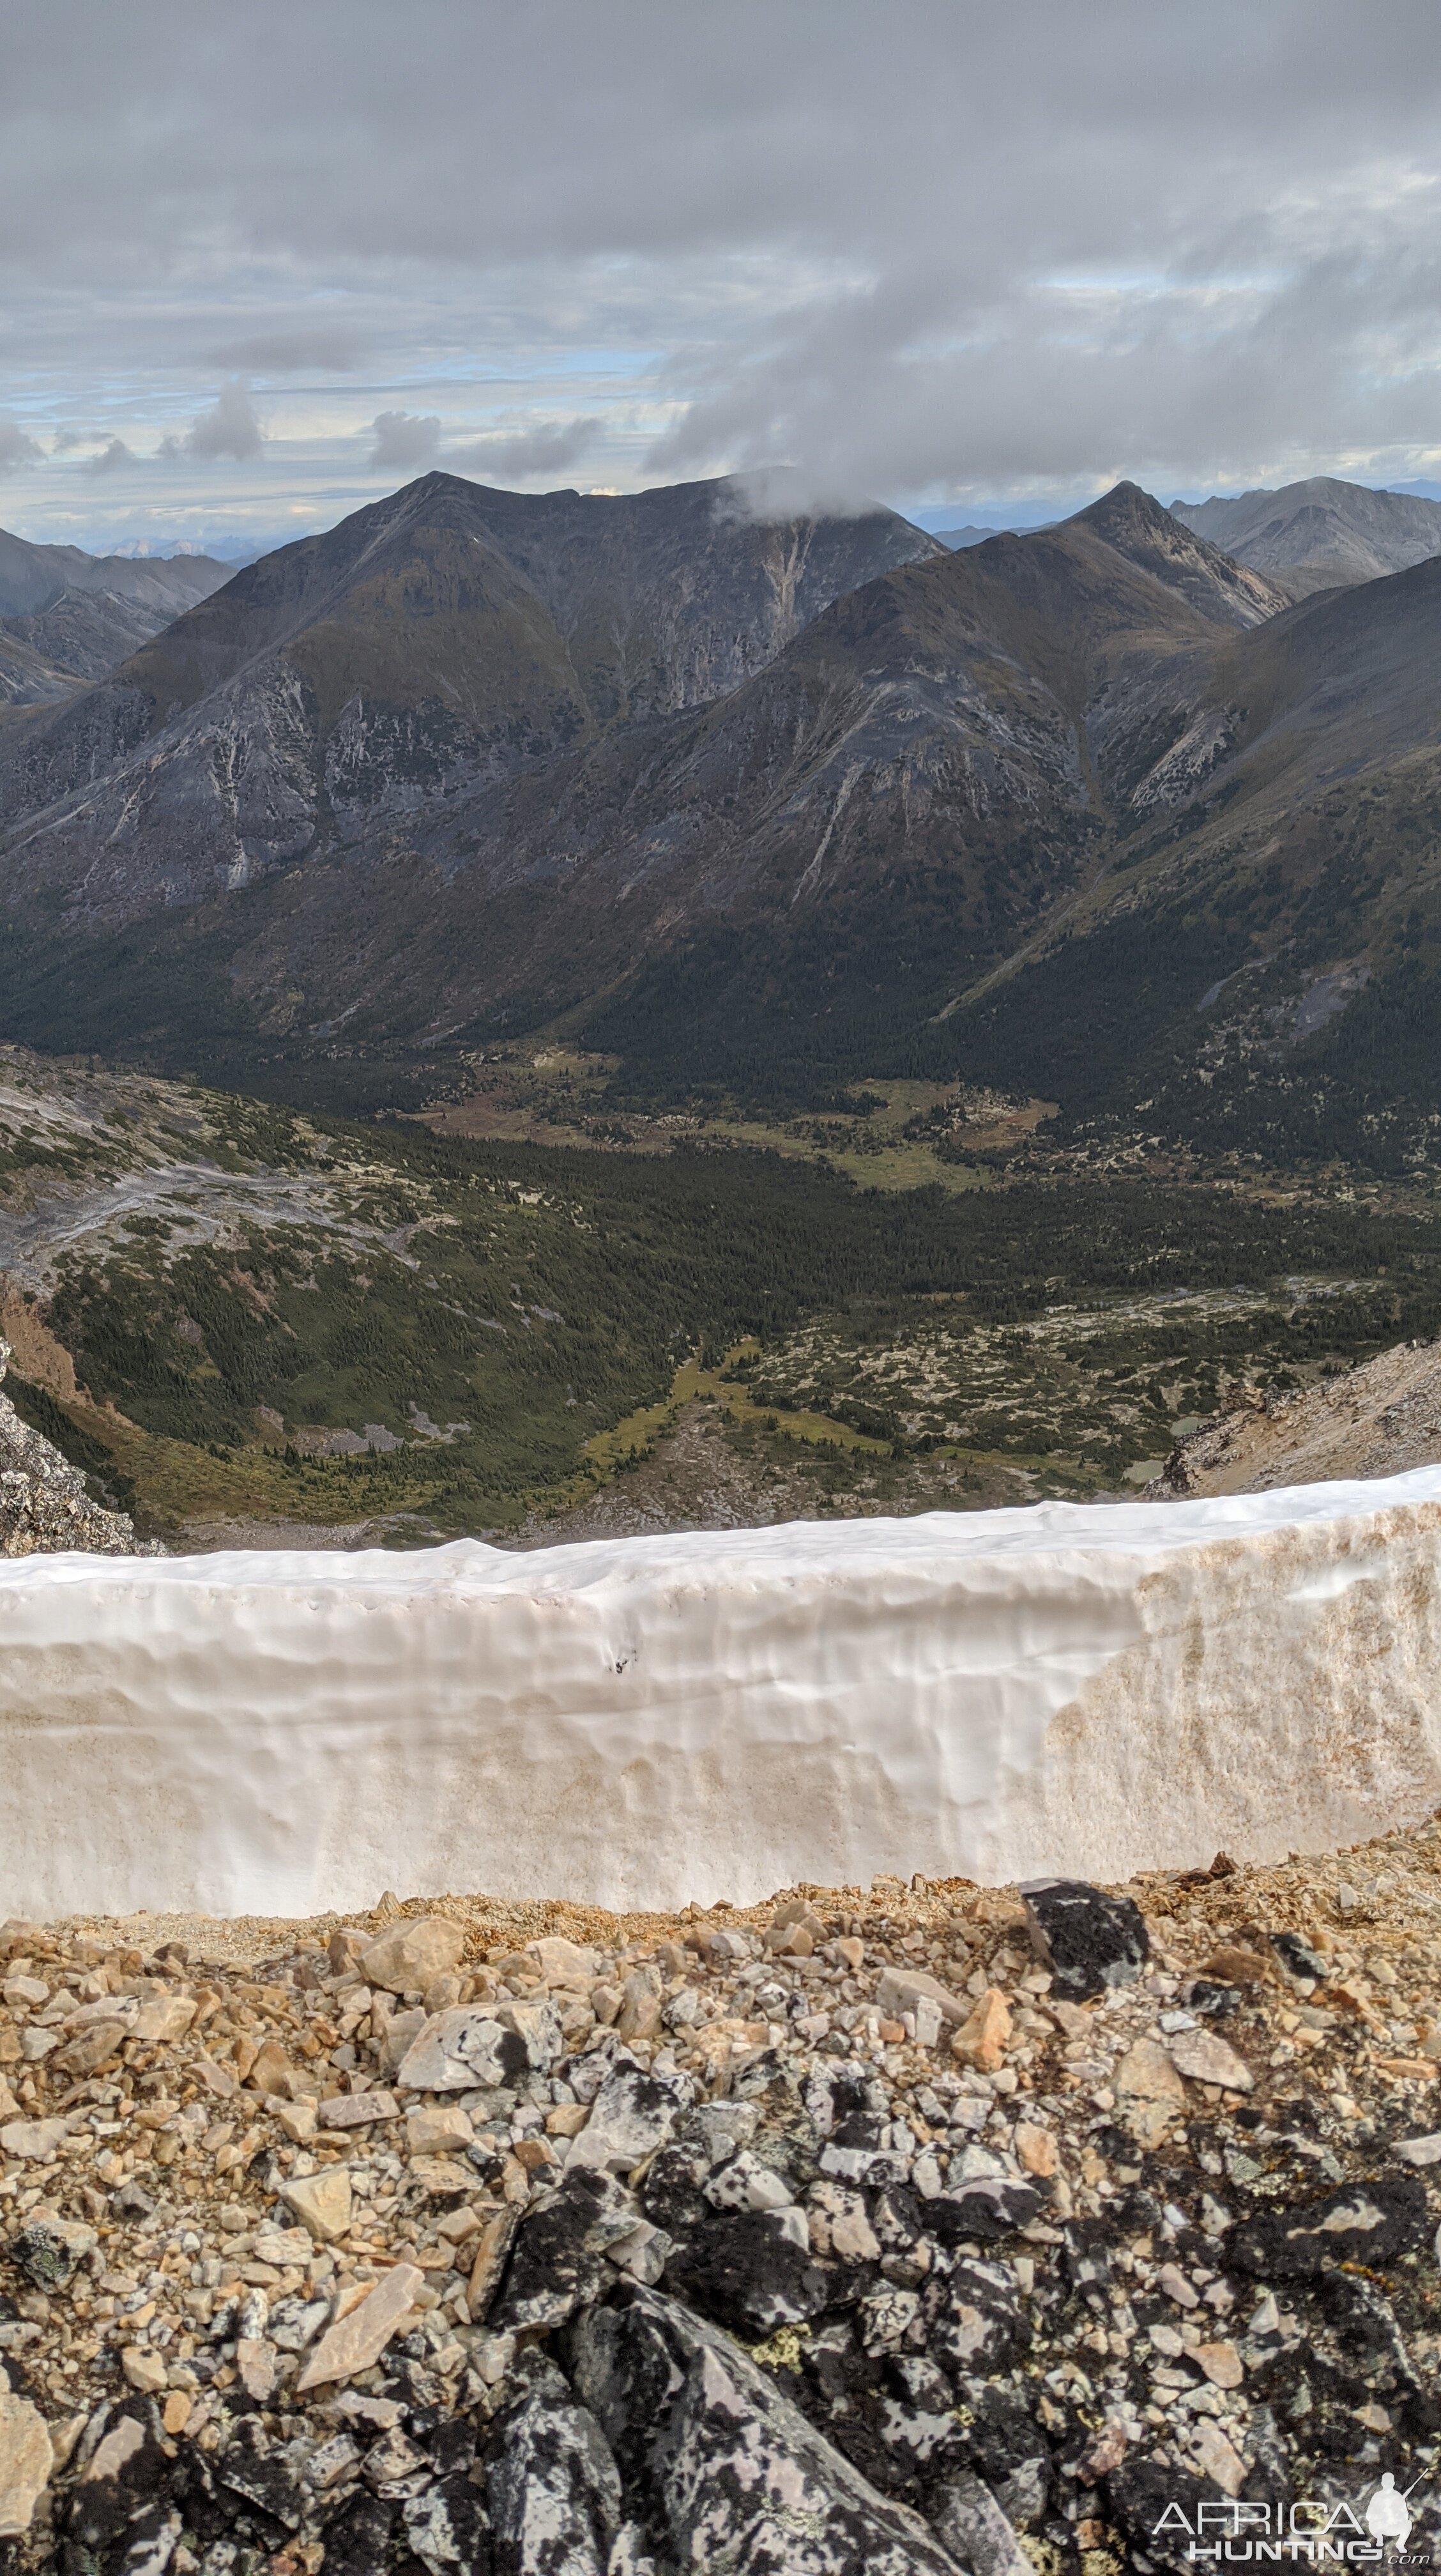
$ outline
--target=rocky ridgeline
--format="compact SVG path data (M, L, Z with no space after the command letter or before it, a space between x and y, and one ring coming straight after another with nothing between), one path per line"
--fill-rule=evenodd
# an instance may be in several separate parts
M129 1516L103 1508L91 1499L83 1477L45 1437L24 1422L9 1398L0 1393L0 1556L19 1557L39 1552L79 1551L110 1555L164 1553L157 1545L138 1543ZM11 1356L9 1344L0 1339L0 1380L4 1377Z
M1413 2549L1441 2522L1423 2503L1437 2460L1441 1832L1433 1826L1319 1863L1148 1877L1117 1894L1067 1882L1018 1893L895 1880L656 1922L448 1899L345 1925L270 1927L270 1954L241 1968L117 1926L3 1927L0 2022L0 2569L80 2576L419 2576L673 2576L701 2566L757 2576L1084 2576L1185 2565L1198 2511L1311 2499L1360 2515L1385 2473L1412 2490ZM235 1927L191 1928L194 1951L234 1949Z

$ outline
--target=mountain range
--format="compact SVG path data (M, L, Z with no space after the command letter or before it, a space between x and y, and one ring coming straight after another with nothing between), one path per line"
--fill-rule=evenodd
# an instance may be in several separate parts
M170 557L92 556L73 546L34 544L0 529L0 704L52 703L73 692L78 681L96 680L231 577L231 567L200 554Z
M619 1059L618 1084L654 1099L718 1090L795 1105L882 1073L931 1071L1056 1101L1075 1131L1144 1122L1209 1152L1416 1158L1441 1107L1433 1049L1441 728L1441 559L1304 597L1127 483L1060 526L951 550L895 516L762 518L724 481L630 496L508 495L438 474L244 570L80 693L0 714L0 999L8 1032L39 1044L109 1048L290 1089L328 1082L379 1097L398 1067L414 1086L497 1038L556 1032Z
M1242 562L1283 583L1297 599L1325 588L1366 582L1416 565L1441 552L1441 502L1317 477L1275 490L1256 490L1234 498L1212 498L1197 504L1173 501L1171 514Z
M1244 564L1267 575L1295 600L1321 589L1366 581L1408 568L1441 551L1441 502L1410 494L1376 490L1332 478L1314 478L1278 489L1257 489L1236 497L1212 497L1199 503L1172 500L1172 515ZM936 531L938 541L953 551L984 542L998 531L973 522Z

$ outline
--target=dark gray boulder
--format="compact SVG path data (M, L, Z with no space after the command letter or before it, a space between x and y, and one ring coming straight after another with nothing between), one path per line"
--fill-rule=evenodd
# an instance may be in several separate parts
M642 2522L662 2563L707 2570L707 2576L956 2576L961 2563L939 2544L920 2517L883 2497L834 2449L731 2337L660 2294L636 2287L579 2320L571 2335L575 2388L598 2420L620 2463L631 2511Z
M1049 1879L1021 1887L1033 1943L1051 1971L1054 1991L1062 2000L1081 2001L1111 1987L1136 1983L1149 1960L1149 1940L1143 1916L1131 1898L1111 1896L1089 1882Z
M608 2576L611 2551L623 2521L620 2479L616 2464L594 2413L576 2400L558 2370L542 2363L530 2392L506 2420L487 2468L495 2576Z

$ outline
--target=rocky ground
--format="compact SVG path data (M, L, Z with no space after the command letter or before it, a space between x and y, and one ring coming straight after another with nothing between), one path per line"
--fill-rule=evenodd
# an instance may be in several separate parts
M359 1923L81 1922L0 1928L0 2567L6 2576L379 2576L673 2576L698 2567L766 2575L1095 2576L1187 2565L1193 2538L1331 2526L1362 2544L1383 2478L1410 2492L1410 2564L1436 2563L1441 2206L1441 1825L1327 1858L1140 1878L1126 1889L981 1890L963 1881L797 1889L764 1908L616 1920L560 1905L387 1900Z
M1411 1340L1322 1382L1278 1394L1259 1391L1207 1420L1173 1447L1162 1475L1145 1489L1149 1498L1161 1500L1262 1490L1284 1485L1336 1479L1390 1477L1441 1460L1441 1343Z

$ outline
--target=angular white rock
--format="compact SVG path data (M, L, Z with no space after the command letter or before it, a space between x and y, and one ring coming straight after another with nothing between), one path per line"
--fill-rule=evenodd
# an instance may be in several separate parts
M27 2400L0 2389L0 2539L18 2537L29 2530L37 2499L49 2480L53 2464L53 2450L47 2424L37 2408Z
M429 2018L417 2034L401 2062L395 2080L402 2090L441 2091L501 2086L511 2081L524 2061L513 2035L505 2031L486 2006L457 2006Z
M47 2161L56 2153L68 2135L68 2124L63 2118L51 2117L35 2120L17 2119L0 2127L0 2148L6 2156L34 2161Z
M354 2376L377 2360L413 2308L415 2295L424 2285L424 2273L408 2263L398 2262L347 2315L331 2326L302 2370L296 2385L298 2394L331 2380Z
M620 1910L758 1897L795 1882L863 1883L878 1871L1002 1880L1056 1872L1106 1880L1151 1868L1332 1847L1423 1818L1441 1799L1441 1471L1175 1504L1072 1505L626 1539L514 1554L467 1541L415 1555L254 1552L166 1560L43 1555L1 1563L0 1868L13 1912L246 1911L293 1916L368 1906L382 1887L564 1896Z

